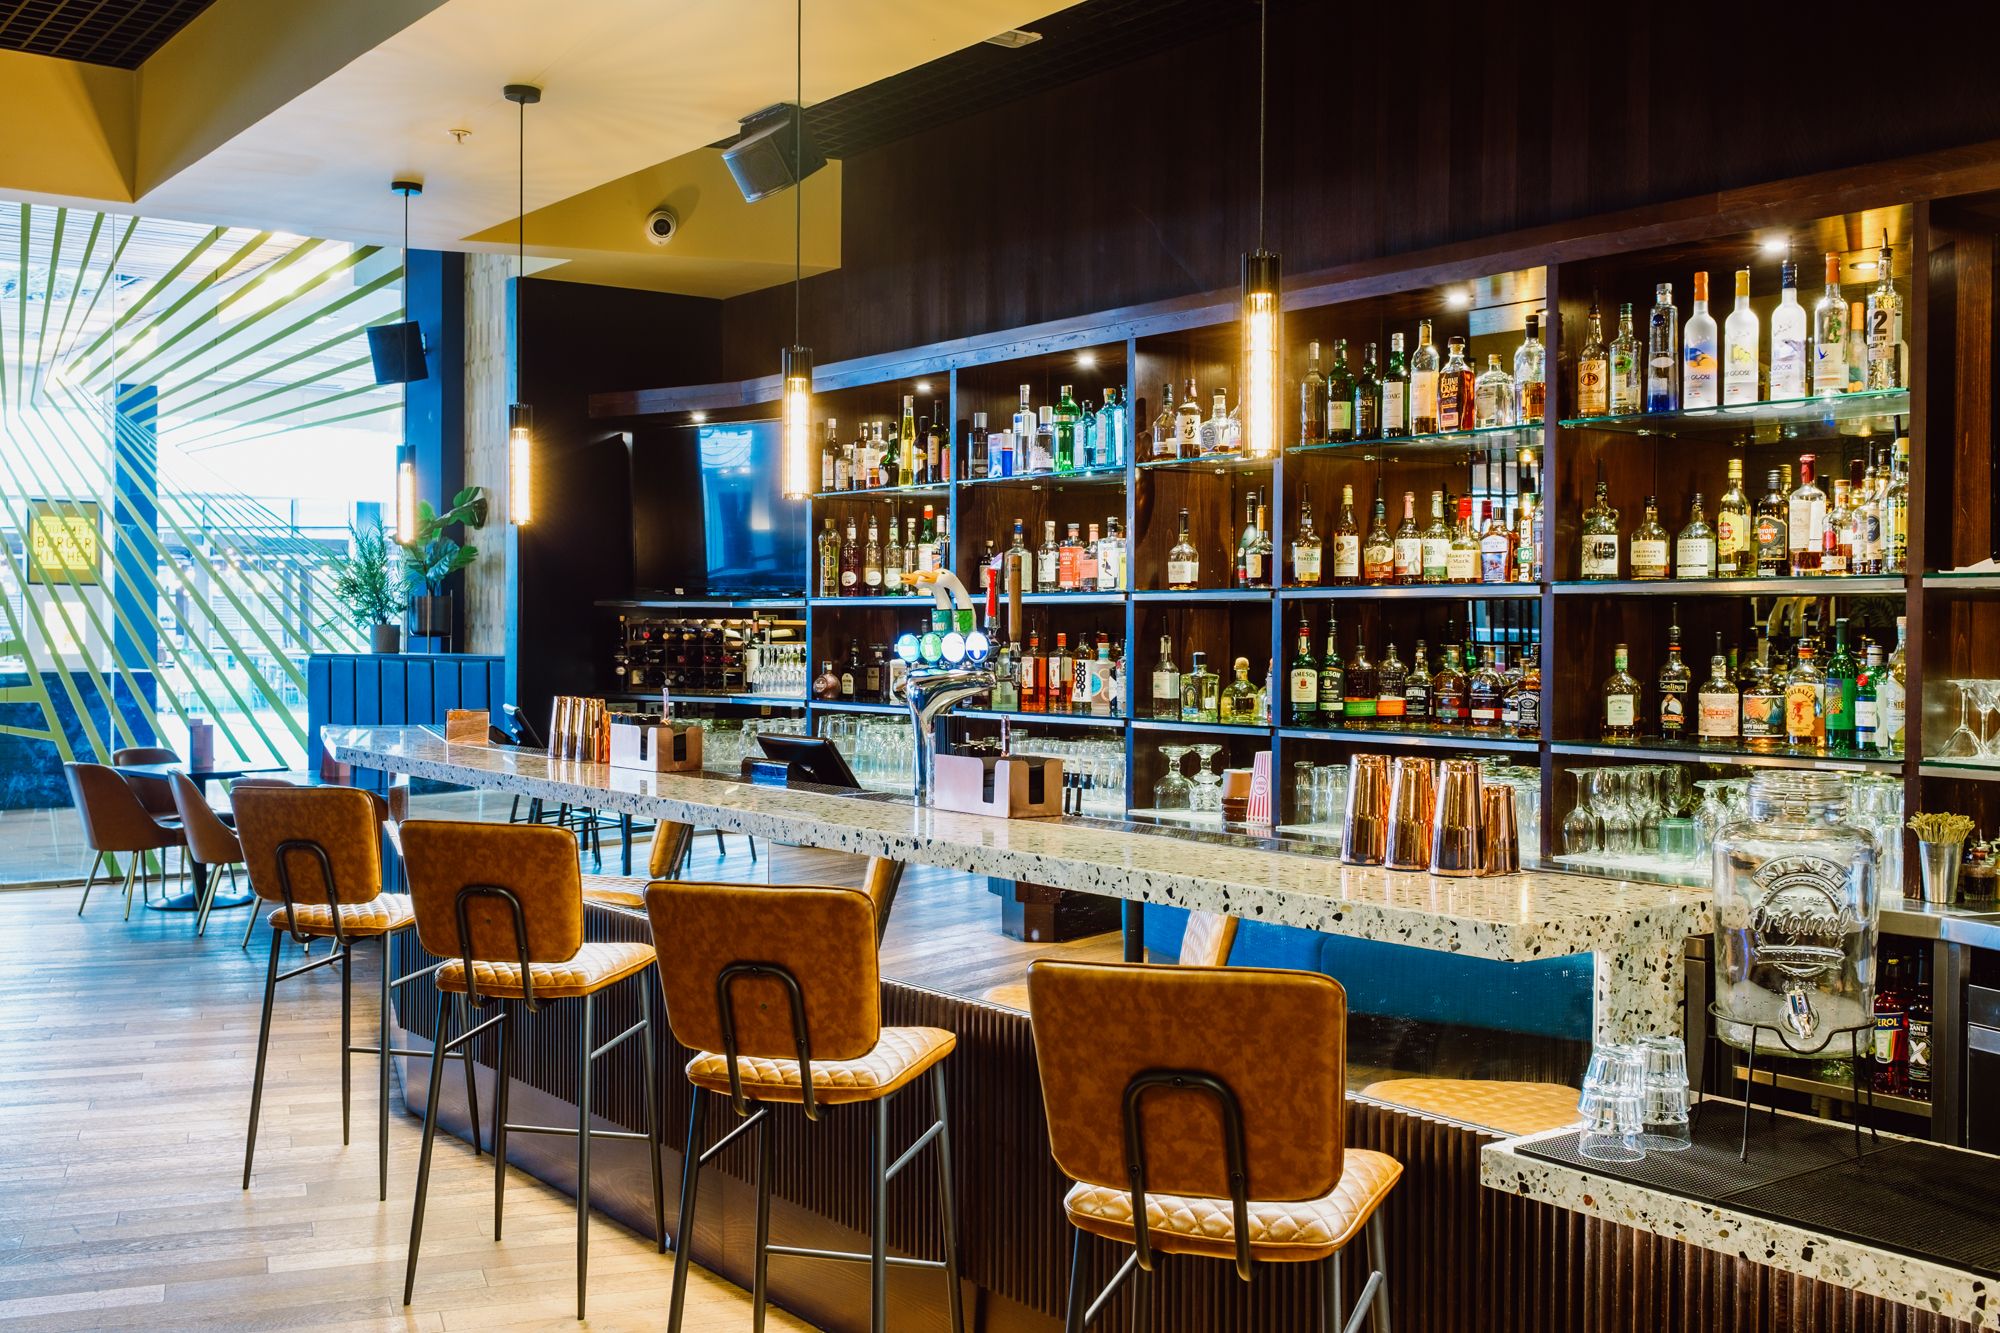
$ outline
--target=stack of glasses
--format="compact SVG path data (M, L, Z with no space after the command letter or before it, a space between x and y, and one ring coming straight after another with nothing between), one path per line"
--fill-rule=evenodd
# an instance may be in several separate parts
M1649 1035L1632 1044L1605 1044L1594 1049L1579 1102L1581 1118L1578 1153L1588 1159L1609 1162L1630 1162L1642 1159L1647 1151L1680 1151L1691 1147L1690 1098L1684 1043L1678 1036Z

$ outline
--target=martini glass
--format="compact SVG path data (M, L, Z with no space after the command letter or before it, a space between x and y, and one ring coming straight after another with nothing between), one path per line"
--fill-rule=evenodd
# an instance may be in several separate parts
M1193 809L1204 811L1217 811L1221 810L1220 785L1220 774L1210 770L1210 762L1222 749L1221 745L1213 743L1201 743L1193 747L1197 760L1197 770L1194 776L1195 789L1193 803Z
M1162 743L1158 748L1166 764L1166 771L1153 790L1155 808L1166 810L1184 810L1192 808L1193 786L1183 773L1183 760L1193 747L1184 744Z
M1957 727L1946 740L1938 753L1941 758L1969 758L1978 756L1983 752L1979 739L1968 725L1968 710L1973 686L1976 682L1961 680L1950 682L1958 688L1961 698L1960 720Z

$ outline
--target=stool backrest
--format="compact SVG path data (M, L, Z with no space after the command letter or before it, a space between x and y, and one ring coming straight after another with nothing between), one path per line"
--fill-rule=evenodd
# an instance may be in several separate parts
M556 963L573 959L583 943L583 899L577 840L568 829L550 825L508 824L424 819L403 823L400 835L420 943L430 953L447 958L506 963ZM519 933L513 904L519 905Z
M1142 1151L1146 1191L1229 1199L1232 1121L1239 1120L1247 1198L1274 1201L1316 1198L1330 1191L1341 1176L1344 1140L1346 996L1338 983L1323 974L1247 967L1071 963L1041 960L1029 969L1030 1009L1052 1151L1063 1173L1082 1183L1131 1189L1128 1157L1135 1141Z
M115 852L149 850L174 840L164 835L151 813L122 775L112 768L94 763L70 762L63 765L74 805L80 818L87 844L95 851Z
M241 844L236 832L219 818L190 778L178 771L169 775L174 803L180 817L190 853L195 861L207 866L216 867L238 863L242 858Z
M131 774L124 777L147 810L156 815L172 816L176 813L174 800L168 781L150 774ZM179 764L182 760L171 748L152 746L119 748L113 751L110 760L112 766L147 764Z
M335 786L303 787L238 783L232 788L231 799L244 861L254 892L267 901L302 906L367 903L382 893L381 830L377 799L361 789Z
M1238 928L1238 919L1233 916L1193 909L1189 914L1178 961L1183 966L1221 966L1227 963Z
M765 1058L798 1058L799 1051L791 989L780 971L797 984L811 1059L858 1059L873 1049L880 1037L880 984L873 904L863 892L847 888L675 882L652 883L646 895L670 1026L679 1043L697 1050ZM725 1030L722 995L727 994L734 1031ZM747 964L763 970L731 972Z

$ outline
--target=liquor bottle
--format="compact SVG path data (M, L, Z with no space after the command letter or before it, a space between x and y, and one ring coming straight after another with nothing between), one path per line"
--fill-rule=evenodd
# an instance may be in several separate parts
M862 559L860 592L864 595L879 595L883 590L883 570L879 526L877 519L871 515Z
M1295 727L1312 727L1318 720L1319 666L1313 655L1310 625L1302 611L1297 633L1296 651L1288 669L1287 699L1289 707L1288 724Z
M1228 453L1229 419L1229 389L1217 389L1208 409L1208 420L1201 423L1201 439L1196 451L1203 454Z
M1500 727L1504 735L1513 735L1518 724L1520 700L1517 687L1522 674L1518 666L1507 666L1504 661L1504 649L1496 649L1496 664L1500 677Z
M1452 583L1477 583L1480 578L1480 550L1478 534L1474 530L1471 517L1472 503L1470 497L1461 497L1457 503L1457 521L1451 533L1446 559L1446 581Z
M1669 555L1668 534L1658 520L1656 497L1649 495L1646 499L1640 524L1634 530L1630 539L1631 579L1636 580L1662 580L1669 576Z
M1904 364L1905 347L1903 339L1903 303L1893 281L1891 248L1885 234L1879 255L1877 284L1868 294L1866 315L1867 341L1866 386L1869 390L1883 390L1903 387L1907 382Z
M1057 542L1056 571L1056 591L1068 593L1078 591L1081 577L1081 546L1079 528L1076 523L1069 523L1065 536Z
M966 473L968 477L981 478L988 476L989 458L989 432L987 424L987 413L975 412L972 418L972 427L968 436Z
M898 531L898 519L891 513L887 523L887 539L881 550L881 578L879 591L885 596L901 596L907 591L903 585L904 563L904 552Z
M1905 752L1905 738L1907 691L1906 652L1906 618L1898 615L1896 622L1896 644L1876 681L1878 727L1876 747L1878 753L1902 757Z
M1431 498L1431 521L1421 535L1420 580L1425 583L1443 583L1449 580L1449 557L1452 541L1452 534L1444 519L1444 493L1440 490L1433 490Z
M1460 650L1456 644L1447 644L1444 649L1443 663L1431 679L1431 713L1434 724L1440 728L1461 729L1469 725L1469 682L1461 667Z
M1379 374L1377 345L1371 342L1365 345L1361 368L1354 380L1353 395L1354 438L1358 440L1381 438L1383 417L1382 386Z
M1815 454L1800 455L1800 482L1788 497L1788 546L1791 574L1796 575L1817 575L1821 573L1821 559L1826 521L1826 496L1814 481Z
M1760 322L1751 304L1750 291L1750 269L1742 268L1735 273L1735 303L1724 324L1723 383L1723 400L1731 405L1757 402L1759 398L1759 374ZM1795 291L1788 291L1796 310Z
M1127 562L1127 549L1120 519L1116 515L1106 517L1106 534L1100 544L1099 574L1097 587L1099 591L1122 591L1129 586L1129 574Z
M1079 404L1079 414L1076 424L1073 458L1074 469L1087 469L1095 467L1099 461L1097 436L1098 414L1097 406L1090 400L1084 399Z
M1151 716L1157 719L1179 720L1181 705L1181 676L1173 655L1170 635L1162 635L1160 639L1160 656L1152 674L1151 697Z
M1448 341L1448 355L1439 374L1437 390L1438 404L1437 429L1441 432L1455 432L1471 428L1474 421L1474 374L1470 363L1466 358L1466 338L1454 335Z
M1423 555L1421 534L1414 521L1414 493L1406 491L1404 497L1404 511L1402 520L1394 535L1392 565L1395 583L1412 586L1422 581Z
M823 531L817 540L817 568L816 595L823 597L840 596L842 543L831 518L825 518Z
M1352 485L1343 485L1341 511L1334 533L1334 554L1332 582L1338 585L1354 585L1361 579L1361 535L1354 516Z
M1344 724L1346 708L1345 693L1345 669L1337 644L1337 621L1330 618L1327 631L1325 654L1319 661L1318 672L1317 720L1319 725L1337 728Z
M1775 671L1763 658L1754 657L1744 666L1740 683L1741 717L1740 736L1746 748L1759 752L1771 752L1781 747L1785 733L1785 691L1780 672Z
M1835 620L1833 648L1824 669L1822 715L1826 751L1833 754L1845 754L1855 751L1857 729L1855 715L1860 667L1846 643L1846 621L1844 617Z
M1181 678L1181 721L1211 724L1220 720L1220 681L1218 675L1207 668L1205 652L1196 651L1191 654L1191 667Z
M1541 575L1541 519L1539 497L1533 490L1523 490L1517 511L1513 541L1512 561L1509 576L1510 581L1523 584L1539 583ZM1525 467L1521 475L1527 476Z
M1404 677L1403 693L1405 702L1403 712L1405 726L1420 728L1429 725L1432 684L1432 674L1429 669L1426 642L1418 639L1412 661Z
M1658 675L1659 702L1658 711L1658 733L1665 741L1680 741L1686 738L1690 694L1692 686L1691 671L1682 658L1677 606L1673 611L1669 632L1667 655Z
M1677 410L1680 405L1680 364L1678 311L1673 302L1671 283L1661 283L1656 286L1656 301L1649 314L1645 399L1645 411L1664 412Z
M1882 972L1882 980L1875 993L1872 1014L1872 1070L1870 1075L1873 1091L1888 1094L1903 1093L1906 1061L1907 1024L1907 1002L1904 989L1905 966L1900 954L1888 954Z
M1781 265L1781 298L1771 320L1771 361L1769 397L1774 400L1796 399L1807 396L1808 372L1808 316L1798 297L1797 267L1788 257Z
M1335 443L1350 441L1355 438L1355 381L1348 365L1348 347L1345 339L1337 339L1333 345L1333 352L1326 383L1328 442Z
M1299 587L1314 587L1320 585L1323 553L1323 540L1315 528L1313 511L1308 487L1303 489L1298 530L1291 543L1293 573L1292 584Z
M1545 412L1546 390L1545 378L1546 354L1540 335L1540 318L1537 313L1526 316L1524 340L1514 352L1513 377L1515 392L1516 424L1528 425L1542 422Z
M1403 334L1399 331L1391 334L1388 358L1380 377L1381 408L1380 435L1385 438L1407 436L1410 432L1410 389Z
M1863 666L1857 676L1853 711L1854 725L1853 749L1857 754L1868 755L1878 750L1878 708L1877 675L1882 670L1883 656L1880 646L1872 643L1866 646Z
M1377 691L1378 680L1376 666L1368 660L1364 641L1357 637L1354 655L1344 674L1344 713L1346 724L1350 726L1372 724L1376 718L1379 701Z
M1101 410L1103 420L1101 428L1100 466L1123 468L1128 460L1132 444L1133 414L1123 386L1108 386L1105 391L1104 406Z
M1005 580L1009 571L1018 565L1023 593L1035 592L1036 563L1024 542L1024 521L1018 518L1014 520L1012 543L1003 556L1001 571L1003 594L1006 588Z
M942 532L934 506L924 505L922 523L916 544L917 558L916 565L918 570L924 572L934 572L942 567Z
M1796 663L1786 679L1784 693L1784 709L1786 741L1795 750L1814 752L1820 749L1825 732L1824 705L1824 679L1815 661L1815 649L1812 639L1799 640L1796 649Z
M1237 657L1233 663L1234 678L1221 697L1219 720L1223 722L1251 725L1258 723L1262 709L1258 688L1249 679L1250 665L1246 657Z
M840 675L835 672L833 662L829 659L823 663L821 672L812 685L814 698L824 701L837 701L840 696Z
M1033 443L1037 432L1038 416L1031 404L1031 386L1023 383L1019 388L1019 402L1017 410L1012 419L1011 449L1003 460L1008 465L994 474L1003 476L1021 474L1032 470Z
M1688 521L1677 536L1674 551L1675 577L1679 579L1711 579L1717 576L1719 544L1714 531L1706 521L1702 493L1695 492L1691 501Z
M1837 479L1833 483L1833 493L1826 512L1826 520L1822 535L1820 570L1822 576L1835 577L1850 573L1850 557L1852 552L1853 498L1849 481Z
M1362 576L1365 583L1377 586L1389 584L1394 578L1395 546L1386 518L1386 504L1378 481L1371 526L1362 550Z
M1174 457L1190 458L1198 455L1202 424L1201 414L1196 395L1196 382L1192 377L1185 381L1184 394L1176 415L1176 441Z
M1774 469L1767 472L1767 492L1759 502L1755 515L1753 530L1756 577L1781 577L1790 570L1789 506L1781 491L1780 472Z
M1697 693L1697 742L1704 745L1733 746L1738 735L1740 703L1736 686L1729 674L1727 657L1722 652L1721 634L1717 632L1716 651L1711 660L1711 674Z
M923 480L919 470L918 439L914 409L914 395L905 395L898 433L897 467L902 485L918 484Z
M1594 503L1584 512L1580 538L1581 550L1580 577L1586 580L1614 580L1619 577L1621 540L1618 527L1619 511L1609 505L1603 461L1599 458Z
M1163 383L1160 400L1160 410L1154 418L1152 428L1152 459L1164 459L1178 457L1179 440L1178 421L1172 382Z
M1246 512L1245 523L1239 535L1234 552L1231 585L1239 588L1252 586L1250 579L1252 556L1257 534L1257 516L1258 494L1254 490L1246 495Z
M1515 390L1513 378L1502 368L1498 353L1492 353L1488 355L1487 369L1476 378L1474 390L1474 427L1480 429L1503 427L1515 424L1514 406Z
M1045 520L1042 540L1036 551L1036 563L1035 578L1037 591L1046 593L1060 591L1061 549L1053 520Z
M1910 505L1908 485L1909 445L1907 438L1898 436L1893 446L1890 476L1882 494L1880 507L1882 532L1885 551L1883 573L1901 573L1905 571L1908 549L1908 524Z
M878 646L866 666L859 687L860 698L868 702L889 702L884 690L887 674L885 652Z
M1199 554L1189 540L1189 519L1187 509L1181 509L1179 515L1178 538L1167 554L1167 583L1170 590L1184 591L1193 590L1199 585Z
M1077 586L1079 591L1090 592L1098 589L1100 580L1101 551L1102 541L1099 525L1094 522L1088 524L1084 540L1077 559L1076 568ZM1071 525L1073 535L1075 525Z
M820 489L822 493L833 492L836 488L837 462L840 452L834 420L830 418L827 422L820 454L821 466L821 478Z
M1743 463L1740 458L1728 461L1728 487L1719 499L1715 527L1715 576L1724 579L1751 577L1755 569L1754 549L1752 539L1752 519L1748 498L1742 487Z
M1609 358L1607 409L1613 415L1636 413L1644 408L1644 374L1645 360L1635 332L1633 304L1627 302L1620 305L1618 332L1610 345Z
M1248 557L1247 565L1250 575L1247 586L1267 588L1272 585L1274 562L1274 545L1269 526L1267 507L1261 500L1257 503L1255 519L1256 537Z
M1867 321L1863 302L1851 301L1848 308L1846 359L1848 375L1847 392L1861 392L1867 387L1868 359Z
M855 702L861 683L862 672L858 640L851 639L849 656L840 674L840 697L843 702Z
M1405 689L1407 673L1392 640L1388 645L1383 658L1377 668L1377 720L1400 726L1406 714L1407 700Z
M1077 465L1078 430L1081 414L1079 406L1073 397L1073 386L1065 384L1061 388L1058 399L1051 413L1054 433L1053 454L1053 467L1057 473L1066 473L1073 471Z
M1055 438L1054 407L1051 403L1038 406L1032 457L1031 472L1053 472Z
M1440 358L1433 341L1432 324L1427 318L1419 321L1417 346L1411 356L1409 366L1409 430L1411 434L1431 434L1439 431L1439 380Z
M1508 581L1512 551L1512 535L1501 517L1495 514L1491 500L1481 501L1482 523L1479 539L1480 559L1480 582L1485 583L1503 583Z
M1472 729L1485 730L1500 727L1504 688L1502 675L1495 662L1495 648L1489 645L1481 649L1480 665L1469 675L1467 688L1468 704L1468 724Z
M952 463L954 452L949 424L945 420L936 400L934 398L926 444L926 459L932 484L945 484L952 481Z
M1627 645L1620 643L1614 648L1614 670L1601 687L1602 709L1602 739L1608 742L1624 742L1637 740L1640 691L1639 682L1629 674Z
M1719 395L1719 363L1716 324L1708 310L1708 275L1704 270L1694 274L1692 312L1685 326L1683 340L1682 406L1688 409L1717 407Z
M1057 632L1055 649L1048 656L1046 699L1046 711L1053 713L1065 713L1071 711L1074 661L1066 632Z
M1609 353L1604 341L1602 319L1597 303L1594 299L1589 306L1585 342L1578 356L1576 378L1576 416L1591 417L1606 415L1609 411L1610 365Z
M1521 650L1521 669L1511 688L1510 697L1513 720L1512 735L1524 739L1538 739L1541 734L1541 675L1539 663L1539 644L1527 643Z
M1932 996L1923 953L1913 956L1911 980L1908 989L1905 1028L1905 1094L1914 1100L1929 1101L1931 1096L1932 1020Z
M1872 466L1865 468L1861 459L1850 461L1850 497L1842 540L1847 556L1846 572L1853 574L1875 574L1879 572L1879 506Z
M1837 252L1825 252L1825 292L1813 308L1813 326L1811 388L1815 395L1830 395L1846 391L1848 378L1846 355L1848 336L1848 305L1839 286L1840 258Z
M1300 386L1300 424L1298 441L1301 446L1319 445L1328 442L1327 399L1326 381L1320 367L1320 343L1312 340L1308 346L1308 360L1306 372Z

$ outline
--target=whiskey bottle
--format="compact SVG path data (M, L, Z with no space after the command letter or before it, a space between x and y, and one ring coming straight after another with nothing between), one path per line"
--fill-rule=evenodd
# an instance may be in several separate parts
M1160 400L1160 410L1153 420L1151 457L1157 460L1179 457L1179 438L1178 417L1172 381L1163 384Z
M1376 720L1379 699L1377 691L1378 677L1375 665L1368 660L1364 641L1357 638L1354 655L1344 674L1344 713L1346 722L1349 726L1371 724Z
M1192 458L1198 454L1202 420L1196 394L1196 382L1192 377L1185 381L1184 395L1176 415L1175 458Z
M1815 395L1831 395L1846 392L1848 377L1846 351L1848 339L1848 305L1839 286L1840 255L1829 250L1825 255L1825 292L1813 308L1813 325L1811 387Z
M1405 692L1407 673L1393 642L1388 643L1384 657L1377 669L1377 702L1376 717L1380 721L1400 726L1406 714L1407 700Z
M1461 667L1460 651L1456 644L1447 644L1444 649L1444 661L1431 680L1431 715L1436 726L1447 729L1464 729L1469 723L1469 682Z
M1580 539L1581 551L1580 578L1587 580L1615 580L1619 577L1621 540L1618 525L1619 512L1608 504L1608 491L1600 457L1593 505L1584 513Z
M1733 746L1738 734L1740 704L1736 686L1730 677L1727 658L1722 651L1721 633L1716 634L1716 650L1711 659L1711 674L1697 693L1697 742L1704 745Z
M1586 338L1578 357L1576 377L1576 414L1581 417L1603 416L1609 412L1610 358L1604 340L1601 313L1594 299L1588 309Z
M1388 585L1394 578L1395 546L1386 518L1386 504L1378 481L1371 525L1362 553L1363 582L1374 586Z
M1621 303L1617 337L1612 341L1609 353L1608 412L1614 415L1637 413L1643 409L1644 356L1634 328L1633 304Z
M1788 257L1781 265L1781 299L1771 318L1771 362L1769 397L1774 400L1797 399L1807 396L1809 354L1808 349L1808 315L1799 300L1797 267Z
M1513 376L1515 392L1515 420L1517 424L1528 425L1540 423L1544 418L1546 398L1546 352L1540 336L1540 318L1537 313L1526 316L1524 340L1514 353Z
M1245 725L1253 725L1259 722L1263 708L1258 687L1251 682L1249 659L1237 656L1233 664L1234 679L1223 694L1221 701L1220 721Z
M1453 535L1444 520L1444 493L1440 490L1434 490L1431 497L1431 521L1421 535L1420 578L1423 583L1434 584L1447 582L1449 578L1449 558Z
M1301 446L1313 446L1328 443L1327 407L1328 403L1326 380L1321 370L1319 342L1313 341L1308 344L1307 368L1300 386L1300 425L1298 441Z
M1518 664L1510 665L1505 662L1505 649L1496 649L1496 664L1500 677L1500 727L1504 735L1513 735L1519 719L1519 698L1517 689L1522 673Z
M1433 341L1432 324L1427 318L1419 321L1417 343L1409 363L1410 433L1420 435L1437 433L1439 429L1439 386L1440 358Z
M1779 470L1767 471L1767 492L1759 502L1754 521L1755 569L1757 577L1779 577L1789 573L1790 566L1788 505L1782 493Z
M1210 417L1201 424L1197 452L1203 456L1228 451L1228 439L1230 418L1226 403L1227 391L1219 388L1213 395Z
M1266 588L1272 585L1274 562L1274 545L1269 526L1267 506L1259 500L1255 516L1256 536L1249 558L1250 577L1248 586Z
M1488 353L1487 367L1476 379L1474 389L1474 427L1480 429L1505 427L1515 424L1515 387L1513 379L1502 367L1498 353Z
M1735 303L1724 325L1723 401L1732 405L1758 402L1760 382L1759 370L1760 322L1750 302L1750 269L1742 268L1735 273Z
M1474 420L1474 374L1470 363L1466 358L1466 338L1454 335L1448 341L1449 354L1439 374L1437 391L1438 401L1437 429L1441 432L1463 431L1472 427Z
M1355 439L1355 380L1348 366L1348 347L1345 338L1334 342L1332 359L1329 368L1326 387L1328 430L1327 437L1330 443L1346 442Z
M1480 578L1480 551L1478 535L1474 530L1471 518L1472 502L1471 497L1461 497L1457 503L1457 521L1452 531L1447 552L1446 581L1452 583L1477 583Z
M1302 611L1297 633L1296 651L1288 670L1289 725L1296 727L1312 727L1318 722L1319 664L1313 656L1310 626Z
M1303 489L1298 531L1291 543L1293 572L1292 581L1295 587L1314 587L1320 585L1323 550L1323 540L1315 529L1313 509L1308 488Z
M1868 294L1866 314L1866 386L1870 391L1902 388L1907 382L1904 362L1903 303L1894 283L1892 271L1892 251L1885 233L1879 255L1877 285Z
M1604 682L1601 690L1602 708L1602 739L1607 742L1630 742L1637 739L1640 686L1636 679L1629 674L1627 645L1620 643L1614 647L1614 671Z
M1170 590L1189 591L1197 588L1199 579L1199 554L1189 540L1189 517L1186 508L1179 511L1178 537L1167 556L1167 582Z
M1667 532L1658 520L1656 497L1649 495L1645 501L1641 523L1635 529L1630 540L1631 562L1631 577L1635 580L1662 580L1669 576L1669 549Z
M1151 716L1160 719L1179 720L1181 710L1181 676L1173 656L1170 636L1162 635L1160 639L1160 657L1152 673L1151 692Z
M1353 438L1359 440L1379 439L1383 433L1383 386L1379 373L1377 344L1371 342L1365 345L1361 368L1354 381L1353 396Z
M1796 575L1817 575L1821 573L1821 559L1827 515L1825 494L1814 481L1815 454L1800 455L1800 483L1791 493L1788 502L1788 546L1791 574Z
M1214 723L1220 721L1220 681L1218 676L1206 667L1205 653L1197 651L1191 654L1191 668L1181 679L1181 720L1185 722Z
M1414 493L1406 491L1404 497L1404 511L1402 521L1395 533L1393 547L1393 576L1397 584L1412 585L1421 582L1423 561L1422 538L1414 520Z
M1699 270L1693 277L1692 313L1686 323L1683 336L1682 375L1682 406L1687 409L1711 408L1718 405L1720 389L1716 323L1708 311L1708 273Z
M1820 749L1824 738L1824 679L1815 662L1815 651L1813 641L1809 638L1798 641L1795 666L1786 678L1784 689L1784 718L1786 743L1794 750L1811 753Z
M1413 659L1404 677L1403 689L1405 704L1403 712L1404 722L1407 727L1422 728L1429 724L1432 681L1427 655L1427 647L1424 640L1418 639Z
M1360 582L1362 569L1361 556L1361 535L1355 519L1353 507L1353 489L1351 485L1343 485L1341 511L1334 535L1334 561L1332 582L1338 585L1352 585Z
M1482 527L1480 535L1480 582L1485 583L1507 583L1512 551L1512 536L1502 519L1494 513L1492 500L1482 501Z
M1827 509L1821 547L1820 572L1822 576L1835 577L1849 573L1852 550L1853 514L1853 498L1849 481L1837 478L1833 483L1833 493Z
M1675 576L1680 580L1716 578L1719 544L1705 517L1702 493L1695 492L1691 501L1688 521L1677 536L1674 550Z
M1541 675L1539 663L1539 644L1530 643L1523 646L1520 674L1511 688L1510 696L1514 717L1513 736L1524 739L1538 739L1541 734Z
M1715 577L1726 579L1752 577L1755 571L1754 547L1752 543L1753 527L1748 498L1742 487L1743 463L1741 459L1730 459L1728 465L1728 487L1719 499L1715 528Z
M1504 687L1502 675L1495 662L1496 648L1487 645L1481 651L1480 664L1468 679L1468 723L1473 729L1484 730L1498 728L1501 722Z
M1655 303L1649 314L1645 399L1645 412L1669 412L1680 407L1680 364L1678 311L1674 304L1671 283L1657 284Z
M1390 348L1386 365L1380 377L1381 408L1380 435L1385 438L1401 437L1410 434L1410 381L1405 359L1404 335L1399 331L1390 335Z
M1666 741L1685 740L1692 680L1690 670L1682 659L1677 607L1670 626L1666 660L1662 665L1658 678L1659 699L1658 722L1659 735Z
M1325 654L1319 663L1318 674L1317 718L1320 726L1338 727L1344 724L1346 710L1344 665L1337 646L1337 621L1330 618L1327 632Z

